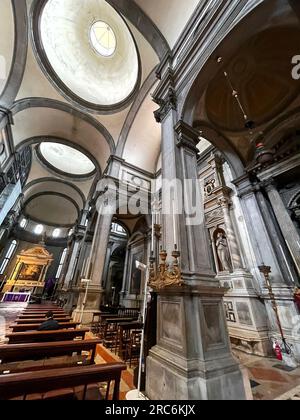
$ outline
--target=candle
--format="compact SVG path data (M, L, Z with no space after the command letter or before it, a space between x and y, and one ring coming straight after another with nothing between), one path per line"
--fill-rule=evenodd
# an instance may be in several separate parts
M154 221L155 216L156 215L152 213L152 231L151 236L152 234L151 243L151 253L153 256L154 250L154 225L155 219Z
M178 245L177 242L177 227L176 223L175 206L175 199L173 199L173 222L174 238L174 244L177 245Z

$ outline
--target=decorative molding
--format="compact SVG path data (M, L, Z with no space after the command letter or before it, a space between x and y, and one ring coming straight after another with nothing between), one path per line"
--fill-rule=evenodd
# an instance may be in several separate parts
M197 148L197 144L199 143L199 139L200 133L198 132L183 121L179 121L176 125L174 129L177 134L177 146L189 149L196 155L197 155L199 151Z
M69 186L70 187L75 190L75 191L80 197L82 201L82 207L84 207L86 200L85 196L84 195L80 189L75 185L70 182L63 180L62 180L55 178L49 177L45 177L47 178L40 178L32 181L27 184L24 189L23 191L24 195L28 189L37 184L42 183L51 182L58 183Z
M27 7L26 0L11 0L14 16L15 38L13 58L9 76L5 87L0 98L0 105L9 108L14 101L20 88L25 70L27 58L28 42L28 28ZM1 112L0 114L0 120L2 123Z
M107 143L112 154L116 153L115 152L115 145L114 140L112 136L106 128L98 121L90 115L79 110L66 103L56 100L47 98L39 97L27 97L19 100L14 103L11 109L13 116L29 108L47 108L59 110L67 113L84 121L92 126L103 136Z
M162 60L166 53L170 51L168 43L164 37L159 29L149 17L138 5L134 0L106 0L116 11L123 14L140 32L149 43L155 51L160 60Z
M162 123L162 122L168 114L170 110L177 110L177 99L176 94L174 88L170 87L168 90L167 96L165 99L153 98L155 103L157 103L160 107L159 109L154 112L154 115L155 119L158 123Z

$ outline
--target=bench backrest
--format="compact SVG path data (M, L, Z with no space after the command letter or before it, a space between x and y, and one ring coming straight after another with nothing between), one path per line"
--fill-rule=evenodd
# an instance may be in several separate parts
M13 333L14 332L21 332L38 330L41 324L39 323L35 324L12 324L9 326ZM81 323L75 322L60 322L59 324L61 329L72 329L77 328L80 324Z
M46 312L45 314L41 313L42 314L24 314L26 315L21 314L17 317L19 317L19 319L41 318L46 316ZM61 314L55 313L54 315L54 319L56 317L65 318L63 317L68 317L69 315L62 313Z
M5 400L21 396L38 393L44 393L70 387L84 386L86 387L90 384L114 381L113 400L119 400L119 394L121 375L122 371L126 369L126 364L115 363L113 364L99 365L76 367L60 369L47 370L0 376L0 399Z
M0 359L3 363L16 362L30 360L39 360L50 357L57 357L71 355L74 353L81 354L82 351L91 351L91 363L94 363L96 351L96 346L102 342L97 339L95 340L66 341L56 342L34 343L20 344L12 344L0 346Z
M65 330L47 331L30 331L24 332L10 333L6 335L9 344L16 344L37 342L58 341L64 341L73 340L77 338L84 339L85 335L89 330L87 329L76 329L72 330L64 329Z
M60 314L65 315L67 314L63 311L30 311L32 310L28 311L27 310L22 312L19 314L23 316L32 315L46 315L48 312L52 312L54 314Z
M46 321L45 317L43 318L35 318L25 319L17 318L15 322L15 323L20 324L32 324L41 323ZM66 322L71 321L71 318L69 317L55 317L53 318L59 322Z

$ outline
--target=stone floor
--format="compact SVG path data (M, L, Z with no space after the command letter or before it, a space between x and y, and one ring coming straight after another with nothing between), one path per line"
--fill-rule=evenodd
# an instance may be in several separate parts
M295 394L298 393L293 391L300 385L300 368L292 369L287 367L275 358L264 358L256 356L247 355L242 353L235 354L239 361L247 370L254 400L264 400L287 399L289 398L283 398L284 393L291 392Z
M14 322L14 321L27 305L28 304L12 303L0 303L0 343L4 343L5 341L5 336L6 334L9 330L9 325Z

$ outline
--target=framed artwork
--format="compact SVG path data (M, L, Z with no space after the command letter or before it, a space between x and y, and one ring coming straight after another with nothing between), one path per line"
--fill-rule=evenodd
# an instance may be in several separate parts
M41 273L42 273L43 266L42 265L28 264L23 263L17 277L17 280L30 281L39 281Z
M131 282L130 293L133 294L140 294L141 289L142 275L142 271L136 268L136 261L143 262L144 258L144 251L140 251L135 253L132 256L132 260L131 265L132 263L131 270Z

